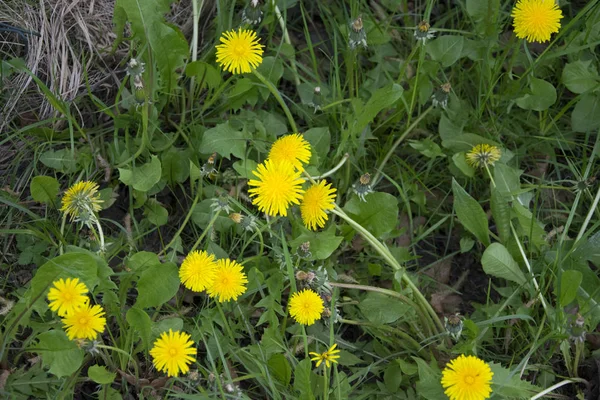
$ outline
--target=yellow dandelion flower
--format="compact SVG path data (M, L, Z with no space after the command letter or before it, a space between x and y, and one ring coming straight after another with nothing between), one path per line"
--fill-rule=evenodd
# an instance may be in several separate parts
M185 374L189 371L189 364L196 361L195 355L197 351L190 335L184 332L176 331L174 332L170 329L168 333L164 331L161 335L154 343L153 347L150 351L153 361L154 366L160 371L166 372L169 377L176 376L181 372Z
M287 135L280 138L275 141L272 146L269 153L268 158L275 162L286 161L290 162L296 169L302 171L303 169L303 163L307 164L311 157L311 149L310 145L302 135L297 133L295 134Z
M87 298L88 289L84 284L80 282L78 278L68 278L65 280L63 279L53 282L53 287L49 290L47 298L50 302L49 307L52 311L56 311L58 315L62 317L74 311L78 307L88 303L88 296Z
M300 206L301 214L304 224L308 229L315 230L318 228L323 228L328 218L326 211L334 209L335 203L336 193L336 188L331 188L331 184L327 184L323 179L306 190L303 196Z
M185 287L196 292L201 292L211 285L215 276L216 263L213 255L209 255L206 251L191 251L183 261L179 271L180 280Z
M501 158L501 152L498 147L487 144L478 144L471 149L466 155L466 159L467 163L473 167L478 167L483 168L492 165Z
M85 339L94 340L98 334L104 331L106 323L105 314L101 306L97 305L91 306L87 304L78 307L61 320L66 330L66 333L70 340L77 339Z
M65 193L62 199L62 206L60 210L70 216L72 220L77 217L88 217L94 213L100 211L102 200L100 200L98 192L98 186L96 183L89 181L80 181L69 188Z
M220 302L231 300L237 300L238 297L246 291L246 284L248 281L246 275L243 271L243 267L235 261L227 259L219 259L216 263L215 277L211 285L207 289L209 296L215 298Z
M460 355L449 363L443 371L441 383L445 390L445 394L452 400L483 400L489 398L491 393L491 384L493 373L487 363L477 357Z
M278 215L287 216L287 210L291 203L298 204L304 192L301 187L304 181L301 177L301 172L295 170L291 163L284 161L276 163L268 159L262 164L258 165L257 170L252 172L259 180L249 180L248 185L256 187L249 190L250 197L254 197L253 204L257 205L260 211L264 212L270 215Z
M216 60L219 65L224 69L234 74L249 73L262 63L263 46L259 44L256 33L251 30L243 30L240 28L237 32L234 30L224 32L220 39L221 44L217 45Z
M310 358L312 361L316 361L316 367L319 367L324 360L326 367L330 367L331 363L338 363L337 359L341 357L337 353L341 352L337 348L336 350L337 344L335 344L326 351L322 353L310 352L309 354L315 357Z
M289 306L290 314L298 323L310 326L317 320L321 318L321 315L324 309L323 301L317 293L310 289L306 289L299 292L295 292L291 297Z
M550 40L551 34L558 32L561 26L560 21L563 17L562 12L557 5L555 0L519 0L515 6L511 14L514 19L513 25L516 36L520 39L525 39L531 42L538 42L542 43Z

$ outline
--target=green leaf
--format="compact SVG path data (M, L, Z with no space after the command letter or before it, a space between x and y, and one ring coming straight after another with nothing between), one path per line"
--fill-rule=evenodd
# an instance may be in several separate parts
M352 218L375 236L380 237L392 231L398 223L398 210L397 199L389 193L377 192L365 196L366 202L361 201L357 196L353 196L345 205L344 209Z
M353 135L361 133L366 126L373 121L378 114L383 110L395 104L400 98L404 90L400 85L395 83L393 84L376 90L366 104L358 110L356 118L351 126L351 131Z
M426 157L433 159L439 157L445 157L445 155L438 144L434 142L429 138L427 138L420 140L410 140L409 145L416 150Z
M583 279L583 274L576 270L567 270L562 273L560 284L560 291L559 304L563 307L567 306L576 298L577 292L580 286Z
M43 365L49 368L49 372L59 377L68 376L72 374L79 369L83 361L84 355L84 351L78 348L77 344L73 341L69 340L64 331L60 330L51 330L37 335L38 342L34 347L36 353L41 354Z
M116 377L116 372L111 372L107 370L105 366L93 365L88 370L88 377L92 379L95 382L99 384L111 384Z
M248 179L256 179L256 176L252 172L256 170L258 165L255 161L248 159L240 160L236 161L233 165L234 170L243 178Z
M597 69L591 60L583 61L579 60L572 63L567 63L563 69L562 78L562 82L571 92L579 94L589 91L597 87L600 81Z
M56 200L59 190L60 185L58 181L54 177L42 176L37 176L32 179L30 186L30 190L32 198L36 201L44 203L50 203L55 206Z
M516 169L501 163L496 163L494 166L494 180L497 186L496 186L499 193L509 199L511 199L519 193L517 193L520 189L520 176L522 171Z
M471 150L475 145L482 144L487 144L498 147L502 147L498 143L492 140L487 139L481 136L471 133L463 133L453 136L448 135L442 138L442 146L456 152L466 152Z
M188 179L190 173L189 166L189 153L172 148L165 152L161 155L162 173L162 178L166 180L170 184L181 183Z
M397 363L390 363L385 370L384 375L384 382L387 389L391 393L395 393L399 390L402 380L402 371L400 365Z
M151 161L139 167L135 167L131 170L123 168L119 168L120 177L118 178L125 184L141 192L147 192L157 183L158 183L161 177L161 161L155 156L151 156Z
M133 254L127 261L127 267L133 271L138 273L142 272L146 269L152 265L160 264L160 261L157 255L154 253L144 251Z
M210 221L214 216L214 212L211 206L213 199L205 199L196 205L192 212L192 221L202 229L206 229ZM224 232L232 227L235 223L222 212L217 218L213 225L216 230L220 232Z
M41 154L39 159L42 163L48 167L56 170L62 172L67 173L75 171L76 167L76 160L72 157L72 153L69 149L63 148L65 149L53 150L48 150Z
M597 94L593 94L584 94L575 106L571 117L572 129L576 132L586 132L600 128L600 96Z
M516 399L529 399L535 394L540 392L541 388L535 386L530 383L519 378L519 371L511 371L503 367L499 364L491 362L489 365L493 374L492 385L492 392L497 398Z
M432 360L432 364L430 365L420 358L413 357L418 366L418 371L419 379L416 384L416 392L423 398L429 400L447 400L448 398L444 393L443 387L441 386L440 377L441 373L435 364L435 360Z
M501 240L504 244L508 243L511 234L510 229L510 209L508 199L503 196L496 187L492 187L491 192L491 202L490 202L492 214L496 227L496 229Z
M516 100L516 104L521 108L526 110L543 111L547 109L556 102L557 94L555 87L551 83L541 79L535 78L531 78L530 87L530 92L521 97Z
M455 154L454 154L452 158L454 164L465 176L470 177L474 177L475 173L475 169L469 165L466 161L465 154L464 152L460 152Z
M389 324L394 322L401 318L408 312L412 310L411 307L394 298L381 293L369 292L359 304L360 310L369 321L375 324Z
M145 204L145 208L144 213L147 217L149 221L153 224L157 226L161 226L166 224L168 220L168 212L157 200L153 199L149 199Z
M454 207L458 218L462 225L470 232L481 242L486 246L490 245L487 216L478 202L474 199L453 179L452 183L452 187L454 198Z
M210 64L200 61L195 61L187 64L185 71L185 73L188 78L195 77L197 84L201 85L198 89L203 89L207 84L210 89L214 89L220 86L222 82L221 74L219 70L214 66Z
M261 74L277 88L279 81L283 75L284 70L282 61L280 57L267 56L263 58L263 62L257 67L257 71ZM261 94L262 98L266 100L271 94L270 90L260 83L257 77L252 76L253 80L258 84L258 89Z
M294 249L298 247L303 243L308 242L310 243L311 260L323 260L329 258L334 251L338 248L342 241L343 237L335 235L336 229L335 225L330 225L325 231L311 231L303 227L304 226L298 228L300 234L294 239L289 242L290 246Z
M317 128L312 128L306 131L303 136L310 143L312 152L312 156L310 162L313 165L319 165L319 161L326 159L329 153L330 149L330 145L331 137L330 133L329 128L325 127L315 127Z
M464 40L463 36L443 35L429 42L426 47L427 52L432 58L432 59L441 63L443 67L448 67L457 62L461 55L464 44Z
M247 146L247 140L251 139L250 135L245 131L241 131L233 128L228 121L215 127L205 131L203 137L200 147L200 152L206 154L216 152L221 156L230 159L232 154L238 158L242 159L246 158Z
M584 242L576 242L578 243L577 247L573 250L573 256L587 260L595 264L596 265L600 265L600 232L597 232Z
M271 356L267 363L270 371L278 380L286 386L288 386L291 380L292 369L289 363L286 358L283 354L278 353Z
M167 318L153 323L151 331L151 339L150 343L154 343L154 342L163 332L167 332L170 330L177 331L181 331L183 328L183 320L180 318Z
M178 273L178 269L176 264L169 262L168 263L152 265L142 272L137 286L138 296L135 305L140 308L155 307L161 306L174 297L177 292L180 283Z
M499 243L492 243L485 251L482 257L481 261L483 269L487 274L496 277L505 279L521 285L525 284L527 280L519 266L505 247Z
M150 351L151 344L150 340L151 336L152 322L150 318L146 312L141 309L136 307L133 307L128 310L126 315L126 319L130 326L132 328L137 332L142 340L142 342L146 351Z
M314 396L312 392L311 380L312 362L310 359L306 358L301 361L296 365L294 373L294 389L300 393L301 398L306 399L314 399Z
M511 215L516 216L523 234L528 237L535 247L539 249L546 244L546 233L544 229L544 225L537 220L530 211L517 202L513 202L512 208L513 214Z

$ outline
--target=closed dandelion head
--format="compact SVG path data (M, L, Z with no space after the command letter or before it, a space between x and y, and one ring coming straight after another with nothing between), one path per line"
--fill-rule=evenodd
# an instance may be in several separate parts
M259 0L249 0L242 14L242 22L249 24L258 24L261 22L263 14L262 10L259 8L260 4Z
M247 216L243 216L241 220L240 225L244 230L248 232L255 231L257 227L256 219L253 215L249 215Z
M430 29L430 24L426 21L421 21L417 26L414 33L414 38L415 36L416 40L421 42L425 44L427 40L432 39L434 36L435 31Z
M464 325L462 319L458 313L448 317L444 317L445 325L446 330L451 337L456 341L458 341L461 335Z
M328 369L332 363L337 363L337 361L341 357L337 354L341 352L337 348L336 350L337 344L332 345L327 351L321 353L311 352L309 354L314 357L310 357L312 361L316 361L316 367L319 367L325 361L325 365Z
M193 251L185 257L179 270L179 276L182 283L185 287L195 292L201 292L211 286L215 277L215 273L217 265L215 261L214 256L209 254L205 251Z
M227 195L226 194L222 194L212 199L212 202L210 207L216 212L224 211L227 214L232 211L232 209L229 204L229 199Z
M240 27L237 32L234 30L224 32L220 39L221 44L217 45L216 60L219 65L225 70L234 74L249 73L256 68L262 63L263 46L259 44L256 33L251 30L242 30Z
M73 312L78 307L86 304L89 300L87 296L88 288L76 278L67 278L66 280L62 279L53 282L53 286L49 291L47 297L50 302L49 307L51 310L56 312L61 317Z
M555 0L519 0L513 9L511 14L514 19L513 24L515 33L517 38L529 41L542 43L550 40L551 34L558 32L561 26L560 21L563 17L562 12L557 5Z
M232 213L229 217L234 223L239 224L244 220L244 216L240 213Z
M445 390L445 394L452 400L483 400L489 398L491 394L491 384L493 373L487 363L477 357L460 355L460 356L449 362L442 373L441 383Z
M322 299L315 291L308 289L299 292L295 292L291 297L289 307L290 315L300 324L309 326L314 324L317 320L321 318L321 315L324 309L324 304Z
M301 172L296 170L291 163L284 161L278 163L268 159L262 164L258 165L257 170L252 172L258 179L249 181L248 185L253 187L248 191L253 200L253 204L258 206L259 210L273 216L279 215L286 216L288 207L292 204L299 204L301 198L303 193L302 186L304 181L301 177Z
M432 96L432 105L435 107L441 106L444 110L447 108L448 101L449 99L449 95L451 91L451 83L445 83L436 88Z
M243 271L243 267L235 261L227 259L221 259L217 261L217 266L215 272L215 277L212 283L208 288L207 291L210 297L215 298L220 302L235 300L246 291L246 285L248 281L246 275Z
M60 210L72 218L70 220L78 219L85 223L88 223L95 218L95 213L101 210L100 202L102 203L98 193L98 186L96 183L88 181L81 181L71 186L65 193L62 199L62 206Z
M137 76L141 75L145 70L145 63L142 62L135 58L131 58L127 65L126 71L128 75Z
M363 22L360 16L354 20L350 22L349 41L350 48L354 49L360 46L367 48L367 37L366 32L364 28Z
M492 165L501 158L501 152L498 147L487 144L478 144L471 149L466 155L466 160L468 164L475 168L477 167L482 168Z
M352 189L362 202L366 202L365 196L369 194L374 192L371 185L371 176L369 173L365 173L360 177L358 182L352 185Z
M274 162L286 161L292 164L297 170L301 171L304 169L303 164L307 164L310 160L311 156L311 146L302 135L297 133L295 134L287 135L280 138L275 141L272 146L269 153L268 158Z
M308 229L315 230L318 228L323 228L328 218L326 211L332 210L335 206L336 190L335 188L331 188L331 184L327 184L323 179L306 190L302 199L300 206L301 214L304 224Z
M73 311L66 315L62 320L67 335L71 340L78 339L83 339L94 340L97 336L97 334L104 331L106 323L105 314L101 306L85 304L78 307Z
M153 347L150 351L150 355L152 356L154 365L159 371L166 372L169 377L177 376L180 372L184 374L189 371L189 365L196 360L195 356L197 352L190 335L184 332L176 331L174 332L170 329L168 333L164 331L161 335L154 343Z

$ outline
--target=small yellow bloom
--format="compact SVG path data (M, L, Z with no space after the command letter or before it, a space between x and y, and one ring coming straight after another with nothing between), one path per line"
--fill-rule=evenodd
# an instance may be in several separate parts
M531 42L544 42L549 41L552 33L558 32L561 26L560 21L563 17L562 12L557 5L555 0L519 0L515 6L511 14L514 19L513 25L516 36L520 39L525 39Z
M221 44L217 45L216 60L219 65L224 69L234 74L249 73L262 63L263 46L259 44L255 31L238 29L237 33L235 30L224 32L220 39Z
M161 335L154 343L153 347L150 351L153 361L154 366L160 371L166 372L169 377L176 376L181 372L185 374L189 371L189 364L196 361L195 355L197 351L194 347L194 342L190 340L191 336L184 332L176 331L174 332L170 329L168 333L164 331Z
M466 155L467 163L473 167L478 167L483 168L492 165L501 158L501 153L498 147L487 144L480 144L473 147Z
M207 289L209 296L215 298L220 302L224 302L232 299L235 300L246 291L246 284L248 281L246 275L243 271L243 267L235 261L227 259L221 259L216 262L215 278L212 283Z
M209 255L206 251L193 251L188 254L182 263L179 273L180 280L185 287L196 292L201 292L211 285L215 276L216 263L213 255Z
M74 311L78 307L87 303L88 299L87 295L88 289L84 284L80 282L78 278L67 278L66 281L63 279L53 282L53 287L49 290L47 298L50 302L49 307L52 311L56 311L58 315L62 317Z
M303 164L308 164L311 157L311 149L310 145L302 135L297 133L295 134L287 135L280 138L275 141L270 150L268 157L271 160L275 162L286 161L290 162L297 170L301 171L304 169Z
M493 373L487 363L477 357L460 355L449 363L443 371L441 383L445 390L445 394L452 400L483 400L489 398L491 394L491 384Z
M69 188L65 193L62 199L62 206L60 210L71 217L71 221L77 217L84 217L88 218L96 212L101 210L100 204L102 201L99 197L97 184L89 181L80 181Z
M256 186L248 191L251 197L255 197L252 203L258 206L259 210L270 215L278 215L287 216L287 210L291 203L298 204L304 192L301 187L304 181L301 177L301 172L295 170L291 163L283 161L277 163L268 159L262 164L258 165L257 170L252 172L259 180L249 180L248 186Z
M335 207L336 189L331 187L331 184L327 184L323 179L306 190L300 205L301 214L304 224L308 229L315 230L318 228L323 228L328 218L326 211L331 210Z
M61 320L66 330L66 333L70 340L77 339L85 339L94 340L98 334L104 331L106 323L105 314L101 306L97 305L91 306L87 304L78 307Z
M295 292L291 297L289 306L290 314L298 323L309 326L313 324L317 320L321 318L321 315L324 309L323 301L317 293L310 289L306 289L299 292Z
M341 357L337 354L341 351L336 349L337 345L336 343L326 351L322 353L310 352L309 354L315 357L311 358L312 361L316 361L316 367L319 367L324 360L326 367L330 367L331 363L338 363L337 359Z

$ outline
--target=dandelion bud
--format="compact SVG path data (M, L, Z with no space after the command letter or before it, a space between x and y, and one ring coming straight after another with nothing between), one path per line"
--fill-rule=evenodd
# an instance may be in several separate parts
M367 39L366 34L363 23L362 19L359 15L359 17L350 23L349 40L349 45L351 49L355 49L359 46L366 48L367 46Z
M445 328L448 333L454 340L454 341L458 341L461 335L463 328L463 321L458 313L448 317L444 317L445 323Z
M447 107L450 91L451 93L451 87L450 83L444 83L439 87L435 90L432 96L432 103L434 107L440 106L444 109L448 108Z
M371 181L371 177L369 173L364 173L359 179L358 183L353 184L352 188L355 193L361 201L366 201L365 196L373 192L370 181Z
M421 21L417 26L415 30L414 35L415 39L423 44L425 44L427 40L432 39L434 36L435 31L430 29L430 24L426 21Z
M263 11L259 7L260 4L259 0L249 0L242 14L242 20L244 23L251 24L255 25L260 23L263 15Z

